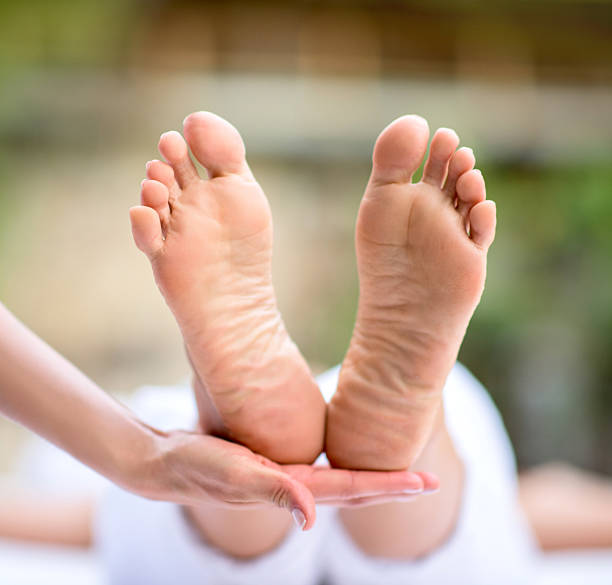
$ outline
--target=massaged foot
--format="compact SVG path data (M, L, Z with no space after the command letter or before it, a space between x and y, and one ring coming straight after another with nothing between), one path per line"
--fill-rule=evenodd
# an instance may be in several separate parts
M189 358L201 383L196 385L196 391L209 394L198 398L204 401L211 399L217 411L217 431L278 462L305 463L313 461L322 449L325 419L324 401L300 352L287 334L278 310L271 278L272 240L272 219L267 199L246 164L244 144L237 130L226 121L210 113L200 112L189 115L184 122L184 139L177 131L163 134L159 143L159 150L167 162L153 161L147 164L147 178L142 185L142 205L131 209L130 213L135 243L150 259L157 284L180 326ZM187 144L197 161L207 170L208 179L201 179L189 155Z
M485 187L481 173L473 169L474 159L470 149L457 149L458 137L452 130L439 129L433 138L422 181L414 184L411 179L424 158L429 136L427 122L418 116L406 116L396 120L381 133L374 148L372 173L360 207L356 229L356 247L360 285L360 296L356 323L348 352L343 363L337 392L328 409L326 451L333 466L379 470L407 468L414 462L427 442L440 405L442 388L455 360L469 321L480 299L485 279L487 251L494 238L496 215L494 202L485 200Z

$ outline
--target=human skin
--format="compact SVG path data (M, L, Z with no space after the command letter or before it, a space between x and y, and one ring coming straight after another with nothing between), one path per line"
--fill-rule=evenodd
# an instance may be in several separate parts
M519 475L519 491L521 503L540 546L544 550L591 549L612 548L612 482L609 478L562 463L549 463L527 470Z
M455 450L447 430L441 410L436 417L431 437L415 465L414 469L427 469L429 473L419 473L424 483L421 491L408 489L394 494L389 493L338 502L329 499L320 503L335 505L348 535L363 553L372 557L411 560L426 555L441 546L452 533L460 511L464 472L463 465ZM277 510L235 511L212 505L186 508L186 515L198 531L203 541L230 556L241 559L251 559L267 553L279 546L286 537L291 527L290 519ZM366 476L352 470L351 486L356 487ZM389 472L380 475L380 480L386 482L397 481L392 474L401 472ZM208 418L206 412L201 412L201 421ZM338 478L348 486L349 478ZM206 403L200 403L199 408L206 408ZM338 469L337 473L350 472ZM360 472L366 474L376 472Z
M354 338L343 368L341 396L332 399L326 445L333 464L343 468L406 469L429 443L428 455L456 485L431 502L441 509L440 517L417 545L423 549L441 542L454 523L461 489L461 467L440 418L438 440L427 441L439 415L441 388L453 362L468 321L482 291L486 250L492 239L495 221L495 206L484 200L484 184L464 151L456 160L447 182L448 191L441 190L456 143L456 135L448 130L435 138L424 181L405 190L425 151L428 134L424 120L410 116L387 128L375 151L373 177L361 207L357 238L358 258L365 253L369 265L362 277L362 299L386 302L402 296L402 285L416 285L400 272L414 260L422 271L430 259L443 278L452 260L439 266L440 252L432 238L417 237L411 249L403 240L412 210L417 234L437 230L452 243L457 243L459 266L450 271L451 277L468 279L468 291L446 307L445 298L434 298L450 318L447 330L439 331L443 316L431 323L431 307L428 314L406 315L406 302L401 303L402 313L383 319L385 311L370 306L359 314ZM240 417L239 432L232 435L252 440L262 427L261 405L292 417L295 410L287 391L281 396L275 383L268 394L265 385L229 393L208 374L209 367L193 352L192 330L206 343L207 323L217 324L215 339L227 338L221 329L227 323L231 344L250 338L249 326L263 333L278 330L269 266L271 246L269 210L262 192L256 187L244 157L244 146L236 129L210 113L196 113L187 117L184 132L195 156L209 172L209 181L203 181L195 170L182 137L176 133L162 134L160 150L168 162L150 162L141 195L143 206L132 209L132 227L137 245L151 260L157 282L179 322L196 375L195 389L201 421L220 433L228 423L227 402ZM243 514L233 519L222 512L200 508L189 513L207 540L234 556L256 556L275 546L284 536L288 526L264 516L249 521ZM374 344L370 355L364 345L364 326L370 326L371 342L382 339L397 319L396 337L402 341L402 325L421 325L418 335L434 325L430 340L437 351L428 367L432 388L422 388L408 382L401 386L403 370L430 359L413 332L407 343L389 344L398 352L389 356L388 347ZM254 274L268 292L261 304L272 309L268 321L241 317L241 298L249 298ZM236 248L231 230L241 233L256 220L265 227L254 242ZM239 280L238 292L228 295L226 288L216 289L216 281L224 282ZM297 438L274 428L273 433L290 449ZM438 285L434 274L427 274L421 289ZM360 362L378 379L368 381L358 370ZM283 366L295 369L296 361L279 352ZM300 401L302 422L315 420ZM232 271L231 260L251 268L246 279L240 266ZM238 318L224 312L224 305L238 309ZM228 359L222 359L218 374L227 370ZM386 515L383 509L379 526L384 529ZM399 387L386 389L389 378ZM196 298L185 298L184 290L193 292ZM227 317L210 321L212 313ZM247 219L240 206L250 209ZM258 407L249 419L252 403ZM416 515L422 507L409 509ZM253 533L243 527L255 525ZM428 290L418 290L423 299ZM462 273L464 265L473 269ZM263 443L271 453L270 442Z
M93 544L93 530L95 499L89 494L77 496L73 494L52 494L42 493L36 488L19 484L10 485L4 482L0 484L0 539L23 542L86 548Z
M148 466L161 452L157 433L142 423L125 408L104 392L66 360L59 355L16 319L4 306L0 304L0 412L29 428L118 484L138 492L144 490L156 491Z
M422 487L422 480L411 473L387 484L388 474L362 474L354 484L355 477L346 472L319 470L314 474L308 465L281 466L242 446L212 436L182 431L161 432L143 423L18 321L4 306L0 304L0 412L29 428L123 488L150 499L165 500L187 505L212 504L226 508L276 507L293 512L301 528L309 529L315 521L315 499L351 500L372 493L377 494Z
M338 389L329 406L325 452L334 466L362 469L399 469L418 464L438 474L442 487L437 494L406 504L397 503L360 510L342 510L339 515L350 537L365 554L381 558L414 559L434 551L450 536L458 518L463 486L463 467L446 429L442 407L442 389L454 363L470 319L480 299L484 286L487 252L495 233L496 213L494 203L486 200L483 176L474 168L474 158L470 149L456 150L460 139L451 129L439 129L434 135L421 180L413 184L412 177L425 156L429 135L427 121L417 116L404 116L391 123L379 136L374 147L372 172L358 214L355 238L360 286L360 298L353 336L339 376Z
M415 473L407 471L377 472L331 469L325 466L301 466L286 466L294 471L294 477L310 487L318 504L329 505L348 510L365 508L391 502L408 501L419 498L421 494L437 490L439 483L436 474L424 472ZM227 555L241 559L257 557L274 549L285 539L291 527L290 518L280 510L271 509L243 510L231 510L214 504L194 506L185 509L187 516L206 543L213 546ZM198 375L194 375L193 382L195 395L201 398L197 402L201 421L210 421L211 426L201 428L203 432L214 430L214 408L211 400L206 398L204 393L200 392Z
M130 210L133 234L137 245L149 258L157 284L179 325L190 361L202 382L200 391L213 398L218 422L217 434L230 438L279 463L312 463L322 450L325 424L325 404L308 366L287 332L277 306L271 272L273 241L272 218L267 198L247 165L244 144L237 130L228 122L208 111L188 115L183 124L184 137L177 132L166 132L160 137L159 150L166 161L150 161L147 165L147 178L141 185L141 205ZM208 180L200 176L189 154L189 149L208 174Z
M326 452L331 463L337 467L360 469L404 469L413 465L427 442L441 403L442 389L456 358L468 324L479 301L484 287L487 251L494 238L496 214L494 202L486 200L483 175L474 168L474 157L470 149L457 149L459 138L451 129L439 129L434 136L421 180L413 184L412 177L424 158L429 136L427 121L417 116L402 116L381 131L374 147L372 172L361 203L356 224L355 240L360 288L357 317L349 348L341 368L337 391L328 408Z
M430 554L444 544L452 534L460 514L464 482L464 466L455 449L446 427L442 410L437 413L431 437L414 465L417 468L429 469L439 478L439 490L405 503L396 502L359 509L343 509L339 511L339 516L347 534L358 548L366 555L378 558L401 560L414 560Z

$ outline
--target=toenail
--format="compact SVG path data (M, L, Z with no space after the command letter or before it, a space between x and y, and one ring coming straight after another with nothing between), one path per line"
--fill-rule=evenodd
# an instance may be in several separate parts
M441 131L451 133L452 135L458 138L457 132L451 128L446 127L442 127L438 130Z

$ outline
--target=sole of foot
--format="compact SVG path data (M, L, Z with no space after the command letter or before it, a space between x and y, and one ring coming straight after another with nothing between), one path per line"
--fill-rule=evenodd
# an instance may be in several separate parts
M380 470L408 468L416 459L429 439L441 402L442 388L455 360L470 319L479 301L484 288L487 251L494 238L496 219L495 203L486 200L484 180L481 173L474 169L474 155L469 148L458 148L459 138L451 129L438 129L433 138L421 181L413 183L412 177L424 158L429 138L428 122L417 116L404 116L391 123L379 136L374 147L372 172L359 210L355 237L360 289L358 312L352 339L342 367L337 391L328 409L326 451L331 463L339 467Z
M170 131L161 136L158 149L166 161L149 161L141 190L141 205L130 209L132 231L137 247L149 257L157 284L180 327L188 355L198 379L194 386L196 393L207 393L197 402L214 406L216 413L205 412L207 427L212 419L217 420L215 433L233 439L280 463L310 463L322 450L325 420L325 404L306 363L287 333L278 310L271 275L273 232L271 212L265 195L247 165L242 137L231 124L212 113L198 111L184 120L183 135ZM201 178L188 150L209 174L207 179Z

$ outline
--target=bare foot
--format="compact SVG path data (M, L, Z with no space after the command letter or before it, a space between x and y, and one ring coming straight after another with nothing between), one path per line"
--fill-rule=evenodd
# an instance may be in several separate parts
M278 310L271 278L273 230L268 201L247 165L243 141L234 126L214 114L198 111L184 120L184 135L194 156L208 172L208 180L201 179L189 155L187 145L179 132L169 132L161 135L159 150L167 162L153 161L147 164L147 178L142 185L142 205L130 209L133 234L137 245L150 259L157 284L180 326L190 360L202 384L196 392L207 392L209 396L200 396L201 400L212 399L219 416L219 432L278 462L311 463L322 450L325 420L325 404L307 365L286 331Z
M329 407L326 446L328 457L334 466L362 469L398 469L410 467L428 440L441 400L442 388L455 360L469 321L481 297L485 279L487 250L494 238L496 212L494 203L485 199L484 181L479 171L473 170L474 158L470 149L457 149L459 139L451 129L439 129L434 136L422 180L415 184L410 180L425 156L429 134L427 122L418 116L404 116L391 123L379 136L374 149L372 173L359 211L356 230L356 246L360 286L358 314L350 346L342 367L337 391Z

